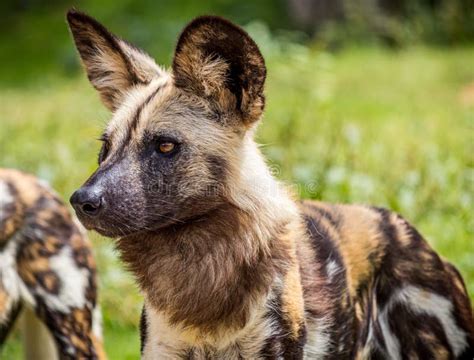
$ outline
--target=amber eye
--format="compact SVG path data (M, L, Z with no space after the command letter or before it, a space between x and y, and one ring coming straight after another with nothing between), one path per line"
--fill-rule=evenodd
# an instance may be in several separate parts
M171 142L160 142L158 145L158 151L161 153L166 154L171 153L175 148L176 146L177 145Z

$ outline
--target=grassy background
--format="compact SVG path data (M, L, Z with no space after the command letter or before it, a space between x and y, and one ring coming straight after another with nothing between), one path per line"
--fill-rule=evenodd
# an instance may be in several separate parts
M336 202L370 203L394 209L416 224L434 248L458 266L465 278L472 299L474 299L474 188L474 66L474 44L448 48L439 48L416 45L397 50L369 46L347 47L337 52L327 52L320 42L300 43L288 39L294 36L275 36L260 22L251 22L247 27L262 48L269 70L267 89L267 111L258 133L258 139L277 177L298 187L301 196ZM77 67L72 46L68 41L62 13L53 11L42 17L26 17L52 25L23 39L0 38L0 166L17 168L31 172L49 181L66 200L95 168L99 143L96 139L110 115L101 105L97 95ZM139 351L137 328L141 299L131 278L117 260L111 241L91 233L99 266L106 349L111 359L137 359ZM160 36L168 39L161 51L151 50L161 62L168 63L177 30L173 27L169 32ZM21 351L16 332L2 354L8 359L19 358ZM57 45L45 43L44 53L38 44L57 29ZM27 34L34 25L18 25L17 34ZM34 51L41 52L38 64L33 62ZM150 30L150 24L144 24L144 30Z

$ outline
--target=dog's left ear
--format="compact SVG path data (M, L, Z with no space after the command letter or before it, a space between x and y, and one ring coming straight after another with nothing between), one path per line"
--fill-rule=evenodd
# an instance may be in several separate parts
M264 60L256 44L244 30L228 21L218 17L204 16L193 20L183 31L178 41L173 61L173 76L177 87L209 100L216 111L224 115L238 116L245 125L250 125L259 119L263 111L265 99L263 94L266 71Z

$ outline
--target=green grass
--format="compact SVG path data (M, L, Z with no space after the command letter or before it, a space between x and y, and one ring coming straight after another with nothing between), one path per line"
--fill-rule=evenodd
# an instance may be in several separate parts
M466 280L470 294L474 300L474 224L473 220L474 172L474 99L469 100L467 86L474 83L474 47L443 49L417 47L395 52L373 48L355 48L332 54L313 48L273 41L258 24L249 28L262 46L268 62L267 111L258 133L258 139L276 175L284 181L294 184L302 196L323 199L328 201L369 203L389 207L403 214L418 227L435 249L458 266ZM99 144L96 140L109 115L100 104L97 96L83 75L74 77L47 76L20 86L0 86L0 166L19 168L36 174L50 181L65 200L87 177L95 168ZM132 280L119 263L110 241L91 234L95 245L100 270L101 294L104 316L106 349L111 359L137 359L139 353L137 328L141 299ZM15 336L6 349L6 358L17 358L19 353L18 340Z
M112 360L118 359L121 360L137 360L140 358L139 353L140 346L139 341L139 332L134 326L113 326L115 327L106 326L104 329L104 336L106 339L105 345L108 358ZM15 331L7 342L1 354L1 358L9 360L23 359L23 354L20 335L19 331Z

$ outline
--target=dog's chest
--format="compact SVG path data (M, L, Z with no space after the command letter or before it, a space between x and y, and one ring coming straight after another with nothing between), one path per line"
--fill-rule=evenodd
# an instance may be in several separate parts
M195 360L206 359L257 359L262 357L261 353L266 343L276 331L273 320L265 316L264 311L260 314L256 314L254 318L244 329L237 331L228 331L224 330L212 336L203 336L196 331L188 330L183 330L177 327L169 325L165 317L152 309L144 310L141 323L142 359L146 360L157 359L191 359Z

